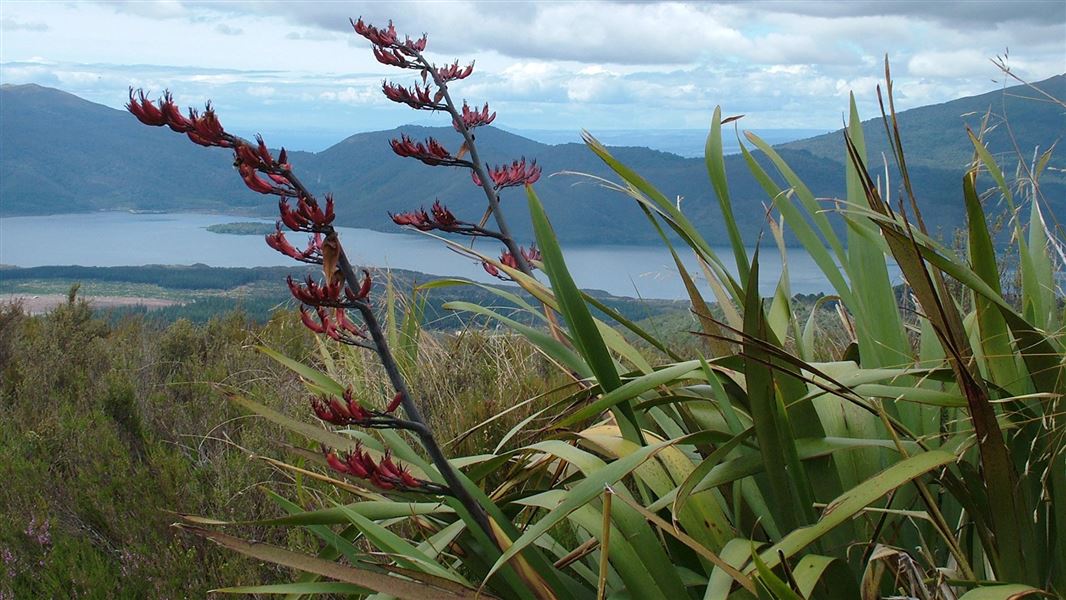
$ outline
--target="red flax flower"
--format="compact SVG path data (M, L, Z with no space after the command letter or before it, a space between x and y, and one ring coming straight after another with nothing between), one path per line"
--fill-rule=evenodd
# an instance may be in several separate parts
M353 390L350 385L345 391L342 398L319 396L312 396L309 400L313 411L320 420L339 426L356 425L367 427L375 424L371 422L376 416L380 418L377 424L389 423L391 419L387 415L395 411L403 397L398 392L387 406L384 412L376 412L365 408L359 401L355 399Z
M291 166L288 162L287 152L285 148L281 148L277 161L274 165L276 168L284 173L287 173L291 171ZM276 183L284 185L292 186L292 182L285 175L272 172L268 173L268 176Z
M357 20L350 20L355 32L368 39L375 47L390 48L412 57L425 50L427 43L427 35L423 34L420 38L412 40L409 36L404 36L404 41L399 43L399 36L391 20L389 22L387 28L380 28L364 23L361 17Z
M427 34L423 33L421 37L413 40L405 35L404 47L411 53L420 52L425 50L427 43Z
M446 110L447 106L439 102L443 94L440 92L432 93L429 85L420 88L416 83L411 89L385 81L382 86L383 93L390 100L398 103L402 103L419 110Z
M471 167L472 163L455 157L434 138L429 138L424 142L415 142L405 134L402 134L400 139L394 139L390 141L391 147L396 154L402 157L414 158L428 165L462 166Z
M280 168L280 163L275 161L266 145L264 140L261 135L256 135L257 144L255 148L247 144L241 143L235 145L234 151L238 160L259 170L267 170L276 168Z
M257 151L246 144L237 144L234 149L237 161L246 166L255 169L259 169L268 165L262 162L261 156Z
M525 259L527 263L532 267L534 261L541 261L542 257L538 248L533 244L528 250L523 247L519 247L519 251ZM508 251L504 251L499 258L500 263L512 269L519 269L518 264L516 259L512 253ZM495 277L505 280L509 279L506 275L502 274L500 270L493 264L486 261L481 264L486 272Z
M319 264L322 262L321 253L322 237L320 233L316 233L310 238L306 249L302 251L298 250L289 243L281 229L280 220L276 225L276 231L265 236L267 245L279 252L299 261L314 264Z
M334 315L336 325L332 327L327 326L326 335L338 342L355 345L357 341L355 338L366 338L366 333L348 318L345 308L336 308ZM321 315L322 308L320 306L319 310Z
M389 214L396 225L405 226L410 226L423 231L428 231L435 228L433 221L424 209L395 214Z
M369 271L363 268L363 278L358 291L354 291L351 287L345 286L344 292L348 300L352 302L359 302L364 301L368 298L372 288L372 284L373 280Z
M436 200L431 208L433 219L439 228L446 229L455 225L460 222L455 218L454 214L437 200Z
M437 77L441 82L446 83L451 81L464 79L473 73L474 65L474 61L465 67L460 67L458 61L449 65L437 68Z
M285 148L281 148L279 153L278 164L279 168L286 170L290 170L292 166L288 163L287 156L287 152Z
M366 347L366 332L358 326L347 317L346 309L342 307L332 307L316 306L314 314L301 304L300 310L302 323L311 331L318 334L324 334L334 340L347 345Z
M412 40L409 36L404 36L404 41L400 42L398 34L391 20L390 20L387 28L379 28L365 23L360 16L358 20L350 21L356 33L368 39L373 45L373 52L376 59L383 64L402 68L417 67L415 63L411 62L407 58L415 58L426 48L427 38L425 34L420 38Z
M390 452L386 451L382 458L378 463L378 468L376 473L372 474L370 480L383 489L390 489L384 485L408 487L421 487L421 483L410 475L405 468L401 467L392 461Z
M375 45L373 48L373 53L376 59L380 63L391 66L395 66L401 68L407 68L410 64L404 56L397 50L391 50L383 49Z
M326 194L326 206L323 210L314 198L302 195L298 198L295 209L291 207L287 199L283 197L279 202L279 210L282 223L292 231L304 231L313 233L326 231L335 218L334 203L332 195Z
M318 397L311 397L310 401L313 411L320 420L336 425L367 425L373 416L371 412L365 409L354 397L353 389L349 386L344 393L343 398L331 397L327 399Z
M496 112L489 113L489 105L486 103L481 110L475 109L471 109L464 100L461 115L461 126L468 130L480 126L490 124L496 117ZM452 126L458 131L462 131L459 120L454 120Z
M238 138L234 138L233 148L235 156L234 164L245 183L250 189L256 192L266 194L274 194L284 197L297 195L292 183L286 175L288 167L286 154L283 149L280 155L280 161L275 161L261 135L256 135L257 145L254 147ZM264 179L259 174L265 174L270 180ZM194 135L191 131L189 135Z
M129 102L125 105L128 111L132 113L139 121L146 125L153 126L164 126L167 122L166 117L161 109L156 106L152 101L148 100L143 90L137 90L136 94L139 98L135 97L134 89L130 86L129 91Z
M378 28L372 25L367 25L360 16L357 21L350 21L356 33L364 37L376 46L390 47L396 44L398 39L398 35L392 21L390 20L387 28Z
M274 185L268 181L259 177L257 167L238 159L235 163L239 174L246 185L252 191L263 194L270 194L287 195L287 191ZM246 148L244 145L239 148Z
M310 312L302 305L300 309L302 323L310 330L315 333L321 334L326 332L326 327L320 322L316 322Z
M132 86L129 90L129 102L124 106L143 124L154 126L167 126L175 132L184 133L195 143L206 146L232 147L232 138L226 135L209 102L202 116L191 108L188 117L184 116L174 102L170 91L165 91L158 104L149 100L143 90L134 91Z
M466 224L458 220L451 211L437 200L431 208L431 213L427 213L424 209L389 215L397 225L413 227L421 231L428 231L436 229L444 231L454 231Z
M174 131L180 133L187 133L195 130L195 124L192 119L186 118L174 102L172 95L169 91L165 91L162 99L160 102L160 108L167 125Z
M193 124L194 128L186 133L190 140L200 145L210 147L214 146L230 148L234 146L233 137L226 134L210 103L208 103L202 115L193 109L189 109L189 118Z
M375 461L371 455L362 448L361 444L357 444L355 449L346 455L340 456L334 450L323 448L323 452L328 465L335 471L348 475L367 480L383 490L391 490L397 488L408 490L416 490L429 488L428 482L413 477L405 466L397 464L393 461L389 452L385 453L379 461Z
M264 165L272 167L278 164L274 160L261 134L256 134L257 148L257 152Z
M488 169L488 174L496 190L522 185L531 185L540 179L541 169L536 163L535 158L528 166L524 157L520 160L513 161L510 165L501 165L497 167ZM474 170L470 174L475 185L481 186L481 181Z
M291 276L287 277L287 283L291 293L301 303L311 306L333 306L339 304L342 282L339 278L330 284L320 285L308 274L305 284L297 283Z

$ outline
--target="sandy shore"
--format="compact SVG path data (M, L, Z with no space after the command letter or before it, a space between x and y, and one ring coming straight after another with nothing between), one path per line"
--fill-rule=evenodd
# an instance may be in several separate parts
M181 304L179 301L157 298L84 295L78 295L86 300L95 308L111 308L123 306L145 306L151 309ZM67 296L63 294L43 294L39 295L17 294L0 294L0 303L4 304L21 299L24 311L30 314L42 314L67 301Z

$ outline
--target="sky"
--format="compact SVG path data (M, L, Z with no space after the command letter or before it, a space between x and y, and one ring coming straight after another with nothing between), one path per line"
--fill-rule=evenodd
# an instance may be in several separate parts
M453 93L479 105L487 101L498 114L496 124L519 130L706 129L716 104L728 115L744 114L744 128L838 129L853 90L864 118L877 115L875 86L883 81L886 52L890 59L899 110L998 89L1009 83L991 59L1004 56L1014 74L1032 82L1066 72L1066 0L873 1L761 0L718 2L264 2L260 1L62 2L0 0L0 83L34 83L58 88L118 109L125 101L129 85L156 93L169 88L182 105L201 105L210 98L227 128L244 135L262 131L270 144L317 151L355 132L388 129L407 123L447 125L446 118L388 102L379 91L384 78L410 85L417 78L373 61L369 42L352 32L349 16L384 25L391 18L401 33L430 36L426 55L439 63L476 60L475 74L454 86Z

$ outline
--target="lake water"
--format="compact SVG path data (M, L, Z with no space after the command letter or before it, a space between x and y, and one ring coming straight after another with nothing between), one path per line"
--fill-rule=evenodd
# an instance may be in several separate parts
M51 265L116 266L155 264L204 264L223 267L239 267L293 265L293 261L267 247L262 237L210 233L204 228L213 224L256 220L222 215L186 214L139 214L109 212L103 213L0 218L0 263L25 267ZM604 290L616 295L674 299L687 297L666 248L654 246L565 246L566 263L579 287ZM475 262L450 250L437 240L416 234L378 232L364 229L339 228L341 238L352 261L361 265L413 270L441 276L452 275L487 282L497 282ZM788 261L793 293L831 292L818 267L802 249L790 249ZM772 292L780 275L781 261L776 249L765 247L760 260L760 287L765 295ZM495 256L499 251L497 244L478 241L477 250ZM727 264L732 264L731 252L723 246L718 253ZM290 241L299 248L304 241L303 234L290 234ZM693 261L685 260L692 276L701 273ZM713 297L700 274L698 281L707 298Z

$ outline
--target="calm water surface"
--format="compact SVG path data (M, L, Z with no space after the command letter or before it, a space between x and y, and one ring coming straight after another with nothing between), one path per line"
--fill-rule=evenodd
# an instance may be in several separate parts
M222 215L184 214L138 214L113 212L87 214L0 218L0 263L25 267L51 265L118 266L154 264L203 264L222 267L294 265L290 260L267 247L261 236L244 236L210 233L204 228L213 224L256 220ZM667 250L653 246L565 246L567 264L580 287L604 290L616 295L655 298L684 298L686 294ZM436 275L454 275L487 282L496 282L478 264L446 248L441 242L424 236L401 233L386 233L354 228L338 228L351 259L357 264L414 270ZM793 293L830 292L830 288L814 262L800 249L789 251L788 265ZM780 274L781 262L777 252L765 247L760 259L760 286L764 294L772 292ZM482 242L475 248L490 255L498 252L495 246ZM728 263L732 262L730 250L723 246L718 253ZM290 234L290 241L300 247L303 234ZM694 276L700 271L694 263L688 267ZM707 297L711 295L704 282L703 287Z

